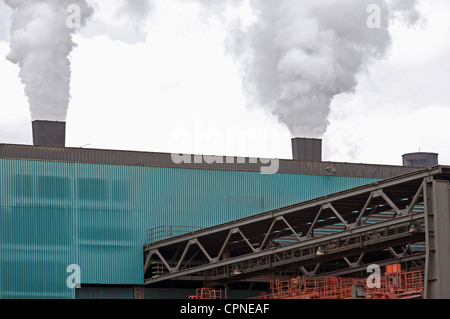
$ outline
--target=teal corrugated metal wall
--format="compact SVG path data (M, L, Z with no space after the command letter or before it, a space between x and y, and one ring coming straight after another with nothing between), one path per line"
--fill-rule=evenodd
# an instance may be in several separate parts
M197 226L206 227L310 199L375 181L375 179L287 174L263 175L256 172L182 169L173 168L90 164L0 159L0 298L75 298L74 290L67 287L66 281L68 277L67 266L74 263L80 266L82 283L94 284L139 285L143 283L143 260L142 247L146 240L147 229L163 225Z
M114 287L109 286L93 287L86 287L86 286L81 289L77 289L75 298L78 299L133 299L133 287Z

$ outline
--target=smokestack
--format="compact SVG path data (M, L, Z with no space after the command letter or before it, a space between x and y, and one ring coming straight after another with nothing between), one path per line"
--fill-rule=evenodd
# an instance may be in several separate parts
M306 138L294 138L291 140L292 144L292 152L294 160L315 161L322 161L322 139Z
M49 121L41 121L37 120L32 122L33 140L33 146L46 146L61 147L65 147L65 132L66 124L65 122Z
M412 153L404 154L403 157L403 166L412 167L425 167L423 168L439 165L438 162L438 155L437 153L415 152L417 153Z

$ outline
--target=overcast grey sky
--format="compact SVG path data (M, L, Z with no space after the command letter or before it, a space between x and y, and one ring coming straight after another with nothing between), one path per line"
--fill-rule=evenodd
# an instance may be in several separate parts
M257 1L148 0L123 1L99 0L88 2L95 10L85 26L72 37L77 46L71 52L70 101L67 116L67 146L149 151L176 152L263 157L291 158L290 139L292 135L310 135L323 138L323 160L401 165L401 154L422 151L439 153L440 164L450 164L450 136L448 126L450 115L450 0L392 0L356 1L352 0L294 1ZM10 24L13 11L0 0L0 143L32 144L30 107L19 75L20 67L5 58L10 52ZM371 30L365 25L370 13L365 10L370 3L379 4L382 9L380 30Z

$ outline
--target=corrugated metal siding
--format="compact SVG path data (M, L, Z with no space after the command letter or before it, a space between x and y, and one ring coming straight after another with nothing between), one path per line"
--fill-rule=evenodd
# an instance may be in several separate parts
M145 299L188 299L190 295L195 295L195 289L177 288L176 289L172 288L145 288Z
M133 287L113 287L109 286L95 287L85 286L80 289L76 289L76 294L75 298L78 299L121 299L119 300L128 299L133 299Z
M53 165L49 163L22 163L15 161L0 161L0 298L72 298L74 293L66 288L66 267L73 262L73 220L70 195L65 193L66 189L57 183L59 177L69 176L73 168L67 165ZM49 183L49 179L54 179L55 183Z
M81 283L93 284L136 285L143 284L143 264L142 247L146 240L147 229L163 225L210 226L369 183L376 179L329 176L286 174L262 175L257 172L241 171L203 170L157 167L88 164L24 160L0 159L0 298L75 298L74 289L69 289L66 284L68 264L78 264L81 268Z

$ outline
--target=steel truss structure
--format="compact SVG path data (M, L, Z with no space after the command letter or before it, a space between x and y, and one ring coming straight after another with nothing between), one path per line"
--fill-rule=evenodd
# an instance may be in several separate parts
M437 166L308 201L274 210L231 222L144 245L144 284L148 285L167 280L198 280L209 286L218 286L237 281L254 280L262 276L274 276L283 272L300 272L309 276L345 275L366 270L368 265L374 263L381 266L396 262L409 264L411 268L425 269L425 298L450 298L450 221L449 194L450 166Z

